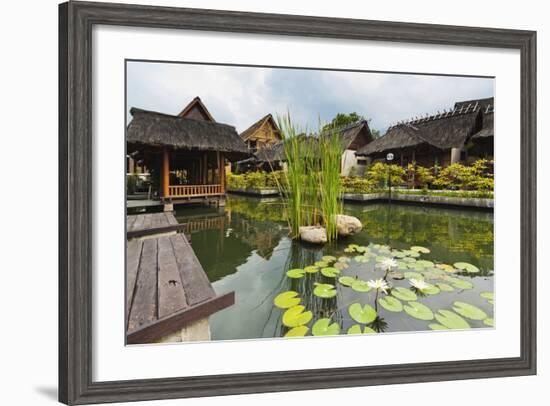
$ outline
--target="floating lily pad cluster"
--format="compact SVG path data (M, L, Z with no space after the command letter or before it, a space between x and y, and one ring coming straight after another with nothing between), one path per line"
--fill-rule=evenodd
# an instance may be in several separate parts
M432 330L470 329L474 325L494 326L494 321L486 311L465 301L457 300L445 308L435 309L429 300L423 301L433 295L457 294L474 288L473 281L466 279L470 273L474 276L482 271L475 265L465 262L456 262L451 265L422 258L424 254L430 254L430 249L420 246L412 246L407 249L398 249L382 244L372 244L368 246L350 244L344 250L343 256L326 255L304 268L292 268L285 273L289 279L301 279L312 287L310 291L319 301L321 310L325 304L336 303L340 307L332 311L315 310L316 314L306 308L298 292L292 290L280 293L274 299L274 305L282 310L282 323L287 329L285 337L297 337L309 334L317 336L344 334L367 334L383 331L384 317L392 314L400 314L424 322ZM361 279L353 270L365 268L379 276L367 280ZM338 303L342 300L338 294L347 288L355 301L351 303ZM494 305L494 294L485 290L479 295L490 305ZM342 330L342 323L345 319L352 325L346 330ZM330 301L339 296L338 302Z

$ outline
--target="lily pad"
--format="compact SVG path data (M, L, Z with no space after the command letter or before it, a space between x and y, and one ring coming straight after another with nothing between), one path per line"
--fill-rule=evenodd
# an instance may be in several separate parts
M322 261L329 263L335 262L337 260L336 257L328 255L321 257Z
M417 300L417 295L412 290L401 287L396 287L391 290L391 295L397 298L398 299L405 301L413 301Z
M306 335L309 330L310 329L306 326L301 325L303 326L298 326L291 329L283 336L285 337L302 337Z
M348 329L347 333L348 335L361 334L369 334L376 333L376 331L371 328L365 325L363 330L361 330L361 326L357 324L355 324Z
M485 324L487 326L494 327L494 319L492 318L487 318L483 320L483 324Z
M326 267L321 269L321 272L324 276L333 278L337 276L340 272L340 270L336 268L332 267Z
M338 262L343 262L345 263L350 262L350 258L348 257L342 256L338 258Z
M299 279L297 278L302 278L305 274L306 271L303 269L297 268L295 269L291 269L286 272L286 275L290 278Z
M460 270L463 270L469 273L478 273L481 271L477 267L469 263L463 262L456 262L458 263L454 263L454 267Z
M282 321L285 326L290 327L296 327L304 325L308 323L313 317L312 311L304 311L306 307L302 305L298 305L292 307L285 311L282 317Z
M315 266L306 266L304 269L305 272L308 273L315 273L319 271L319 268Z
M429 328L435 331L442 330L448 330L448 328L440 324L436 323L432 323L428 325Z
M331 319L327 318L318 319L314 324L312 328L312 335L317 336L338 335L340 331L340 326L335 322L331 324Z
M405 272L404 275L405 278L408 279L424 280L424 278L422 274L415 272Z
M406 254L401 251L397 250L393 250L391 253L391 255L395 258L402 258L406 257Z
M418 260L416 263L416 264L427 268L434 267L435 265L432 261L424 260Z
M409 302L408 304L404 305L404 309L406 313L413 317L417 319L424 320L433 320L434 316L432 310L424 304L417 302Z
M367 304L363 306L359 303L355 303L349 306L348 311L353 320L359 323L363 324L367 324L372 322L376 319L377 315L376 310L371 306Z
M440 289L436 286L431 284L426 284L429 285L421 289L421 292L425 294L432 295L438 294L440 293Z
M436 285L441 291L446 292L450 292L454 291L454 289L451 285L444 283L437 283Z
M316 266L320 268L323 268L328 266L329 264L327 262L323 261L317 261L313 264Z
M352 285L356 280L355 278L348 276L341 276L338 280L339 283L345 286L349 287L353 286Z
M361 293L368 292L372 289L367 283L366 281L360 280L356 280L352 283L351 287L354 291L361 292Z
M368 262L369 258L367 256L363 255L357 255L359 256L355 256L354 259L356 262L360 262L363 263Z
M397 299L395 297L389 296L385 296L387 297L382 297L378 299L378 303L385 309L392 312L400 312L403 310L403 306L401 302Z
M295 306L299 304L301 300L298 296L298 293L294 291L288 291L281 293L274 298L274 305L279 308L286 309Z
M486 313L482 310L475 306L467 303L457 301L453 303L453 310L464 317L474 320L483 320L488 317Z
M336 290L334 285L330 284L315 283L315 287L313 291L314 295L323 298L331 298L337 295L337 290Z
M483 291L485 292L481 292L480 295L483 298L489 300L494 300L494 294L493 292Z
M474 285L471 282L457 278L448 279L452 286L458 289L472 289Z
M456 271L454 267L450 265L441 263L443 264L436 264L436 267L443 270L444 271L450 273L452 273Z
M469 323L457 314L452 312L448 310L439 310L435 315L436 320L445 327L449 329L466 329L470 328Z
M411 257L406 257L402 259L402 261L408 263L412 263L416 262L416 259Z
M412 250L403 250L403 254L404 252L408 257L417 258L420 256L420 253L416 251Z
M413 246L409 249L412 251L415 251L423 254L427 254L431 252L430 251L428 248L420 246Z

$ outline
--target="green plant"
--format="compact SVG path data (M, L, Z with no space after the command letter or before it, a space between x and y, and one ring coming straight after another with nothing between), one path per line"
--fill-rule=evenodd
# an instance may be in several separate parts
M382 188L387 187L388 176L390 177L392 186L396 186L403 185L405 181L405 169L398 165L394 164L389 165L389 164L378 162L369 166L366 173L366 179L374 183L377 187Z
M131 195L135 193L138 181L138 177L139 176L131 174L133 175L127 175L127 194L130 195Z

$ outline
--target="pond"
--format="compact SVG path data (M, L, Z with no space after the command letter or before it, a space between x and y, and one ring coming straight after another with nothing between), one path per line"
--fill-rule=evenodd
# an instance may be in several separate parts
M279 199L261 199L230 195L225 208L208 208L186 207L176 210L178 222L188 224L193 248L218 294L234 291L236 300L234 305L209 317L212 340L225 340L281 337L285 335L314 335L374 332L399 332L453 328L489 328L493 326L493 212L388 204L344 205L344 213L360 218L364 229L358 234L321 247L303 244L288 238L289 231L283 216L283 207ZM373 283L381 279L387 281L388 286Z

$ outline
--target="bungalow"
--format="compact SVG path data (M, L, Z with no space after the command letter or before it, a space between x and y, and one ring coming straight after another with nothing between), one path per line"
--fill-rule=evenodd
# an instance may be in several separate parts
M357 151L356 156L366 158L368 162L385 160L388 153L392 152L397 163L404 167L409 163L415 162L420 165L430 167L435 165L444 166L458 162L470 162L479 158L493 158L493 128L494 98L487 98L460 102L456 102L452 110L426 117L401 122L388 128L385 135L375 140Z
M350 171L355 171L359 174L363 173L365 168L366 160L356 156L356 151L373 141L373 138L367 120L361 120L349 125L339 128L335 130L341 138L342 146L342 152L341 175L349 175ZM246 165L246 169L268 169L266 168L280 169L284 166L283 164L286 160L286 156L282 139L268 147L256 150L252 158L238 163L240 165ZM314 139L319 135L314 135L310 137Z
M275 144L282 140L282 136L280 130L271 114L267 114L241 133L240 136L247 145L250 151L254 153L262 149L271 147Z
M132 119L128 126L126 137L128 154L142 161L151 173L152 183L156 187L158 198L167 203L180 203L210 201L223 203L225 195L225 162L239 160L249 156L248 148L239 136L234 127L229 125L215 122L198 96L176 116L134 108L130 110Z

